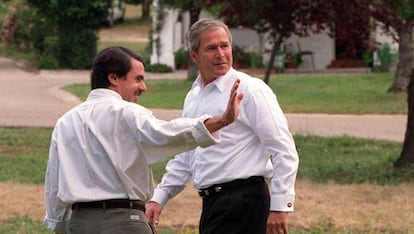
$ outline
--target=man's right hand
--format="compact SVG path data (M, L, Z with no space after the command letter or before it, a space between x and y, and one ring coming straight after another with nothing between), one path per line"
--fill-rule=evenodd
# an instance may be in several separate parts
M218 116L213 117L206 120L204 123L209 132L212 133L234 122L237 118L239 114L241 100L243 99L243 93L239 93L237 92L240 82L238 78L234 83L230 93L230 95L226 109L224 113Z
M162 208L160 204L154 201L151 201L147 204L146 209L146 214L148 221L154 228L156 232L158 231L159 219L160 213L161 215L161 210Z

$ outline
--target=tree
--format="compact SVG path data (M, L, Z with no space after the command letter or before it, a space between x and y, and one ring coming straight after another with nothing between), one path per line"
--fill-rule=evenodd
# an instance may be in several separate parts
M410 78L412 71L413 62L414 54L413 39L412 37L413 33L414 17L414 0L385 0L381 2L393 13L399 17L395 20L390 21L390 23L394 29L398 32L399 48L399 60L393 84L391 86L388 90L390 92L406 92L408 88L410 82ZM390 20L384 19L379 20L388 22Z
M268 32L272 46L269 63L268 62L264 81L268 83L276 54L284 40L294 34L300 36L306 36L312 33L319 33L323 31L337 38L337 43L343 43L344 47L343 54L355 54L355 51L360 51L369 48L370 44L370 29L376 28L376 24L370 20L374 13L376 12L371 3L376 0L366 1L351 0L347 1L323 0L316 1L302 0L292 0L288 1L282 0L246 0L244 1L232 0L223 1L219 0L206 0L206 5L211 7L219 4L218 17L223 19L228 25L233 27L242 26L256 30L260 34L264 32Z
M61 67L69 68L82 69L90 68L92 61L96 54L97 42L97 31L108 13L108 1L104 0L91 0L87 1L79 0L64 1L48 0L27 0L29 4L35 7L44 20L56 27L56 41L54 53Z
M413 36L414 16L414 0L384 0L383 4L400 17L400 19L391 21L393 27L398 31L399 41L399 52L400 56L394 81L388 92L396 92L407 91L408 114L407 119L407 123L405 135L402 152L401 152L399 157L394 164L395 167L400 168L405 166L414 164L414 85L412 81L414 74L414 40Z
M150 13L151 5L153 1L151 0L126 0L126 3L130 4L137 5L141 4L142 5L141 14L142 12L141 17L143 19L150 19Z
M279 49L283 41L294 33L301 35L308 33L306 25L310 25L311 22L304 20L309 18L308 12L312 6L300 0L292 0L288 1L284 0L275 0L271 1L267 0L244 0L246 1L230 0L225 1L217 0L208 0L204 2L208 8L219 6L218 14L217 17L221 18L231 27L242 26L253 29L260 34L268 32L272 46L269 63L268 63L264 80L267 84L268 83L275 59L276 53ZM315 30L317 31L322 29L322 25L317 24ZM296 27L299 25L303 25L300 27Z

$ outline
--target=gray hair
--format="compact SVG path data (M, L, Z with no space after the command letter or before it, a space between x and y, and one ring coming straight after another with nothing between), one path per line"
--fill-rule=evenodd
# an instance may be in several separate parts
M207 18L204 18L199 20L191 26L187 34L187 43L188 49L190 49L196 52L198 52L198 51L200 44L200 37L201 33L207 30L218 28L223 28L226 32L228 34L230 43L232 44L232 36L227 25L221 21L219 20Z

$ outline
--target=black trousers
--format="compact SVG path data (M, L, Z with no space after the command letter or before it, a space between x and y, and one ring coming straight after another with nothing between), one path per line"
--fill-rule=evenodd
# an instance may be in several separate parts
M263 178L260 181L256 179L252 181L246 179L244 183L238 184L238 186L203 197L202 212L200 220L199 229L200 234L266 234L266 224L269 213L270 205L270 197L268 187ZM225 189L225 183L223 187Z

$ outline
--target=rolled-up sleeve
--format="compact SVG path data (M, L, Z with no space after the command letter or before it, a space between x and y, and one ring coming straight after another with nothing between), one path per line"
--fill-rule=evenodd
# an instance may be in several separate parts
M49 155L48 165L46 173L44 193L45 199L46 214L44 219L44 223L47 227L55 232L64 233L66 228L66 224L69 219L71 213L71 209L66 209L60 201L58 197L58 189L59 171L58 173L59 165L59 160L58 162L56 143L53 139L53 135L52 138Z

